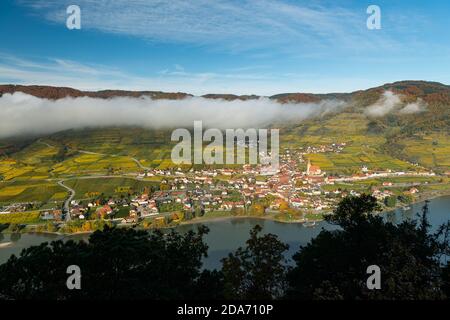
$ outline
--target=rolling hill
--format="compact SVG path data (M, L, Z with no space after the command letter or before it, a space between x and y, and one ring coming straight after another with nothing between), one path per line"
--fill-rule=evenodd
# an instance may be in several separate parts
M281 123L273 124L280 128L281 149L304 146L314 146L345 142L347 146L341 154L311 154L309 158L327 172L338 174L351 174L359 171L363 165L375 169L409 170L419 165L442 174L450 171L450 141L449 137L450 119L450 86L434 82L414 81L401 81L350 93L315 94L303 93L285 93L269 97L282 103L316 102L325 99L339 99L348 103L345 108L297 123ZM137 127L112 127L77 130L68 130L45 136L6 139L0 140L0 178L3 182L0 192L0 203L11 200L18 201L25 199L24 190L43 201L64 198L64 190L55 183L47 180L89 174L126 174L130 172L142 171L143 167L166 169L172 167L170 155L173 144L170 140L170 130L150 130ZM106 99L119 96L136 97L146 95L154 99L182 99L191 95L184 93L168 93L152 91L127 91L109 90L94 92L80 91L75 89L41 86L0 85L0 94L23 92L40 98L53 99L87 96ZM398 95L402 105L419 101L427 107L419 113L404 114L395 110L382 116L372 117L367 114L367 109L378 101L387 90ZM213 94L203 96L208 99L243 100L260 98L254 95L243 96Z

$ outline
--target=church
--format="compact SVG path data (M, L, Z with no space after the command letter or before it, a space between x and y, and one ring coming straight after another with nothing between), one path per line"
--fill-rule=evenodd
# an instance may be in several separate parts
M306 173L306 175L310 176L313 175L320 175L322 172L319 166L311 165L311 163L310 159L308 159Z

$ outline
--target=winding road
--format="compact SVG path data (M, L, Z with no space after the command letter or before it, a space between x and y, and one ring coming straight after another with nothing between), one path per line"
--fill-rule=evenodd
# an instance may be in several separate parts
M64 181L68 180L71 178L67 179L60 180L56 183L62 187L69 191L69 197L65 201L63 206L63 210L65 214L65 218L66 222L71 221L70 210L70 203L74 198L76 193L74 189L71 188L64 184ZM117 157L122 156L127 157L134 161L140 169L145 170L150 170L151 168L143 166L138 159L130 156L114 154L108 154L77 149L69 148L75 151L84 154L89 154L105 156ZM117 177L116 176L87 176L83 177L77 177L77 179L102 178ZM46 142L38 139L38 142L52 148L57 148L57 146L53 146Z
M70 206L69 208L70 203L73 199L75 195L75 190L74 190L66 185L64 184L64 180L61 180L57 182L60 186L68 190L70 195L69 196L65 201L64 204L63 209L65 216L66 223L67 221L68 223L71 219L70 210Z

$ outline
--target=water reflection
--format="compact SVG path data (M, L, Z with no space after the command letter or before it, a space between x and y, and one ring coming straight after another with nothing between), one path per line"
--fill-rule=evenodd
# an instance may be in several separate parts
M13 233L10 235L10 239L12 242L16 242L20 240L22 235L20 234L22 233Z
M392 212L388 212L385 217L387 222L394 224L397 224L397 218L395 212L391 211Z
M414 210L411 209L405 210L400 209L401 213L402 220L406 221L410 221L418 217L416 216L418 215L414 214Z
M284 223L261 219L233 218L235 219L223 219L189 225L183 225L176 228L177 232L184 233L190 230L197 231L198 227L203 224L210 228L210 232L205 236L205 240L209 248L208 257L204 261L205 268L216 268L220 267L220 259L228 255L229 252L236 250L239 246L243 246L248 239L250 230L257 224L263 228L263 233L270 233L278 235L279 238L290 246L287 256L290 256L296 252L301 245L306 245L310 240L318 235L323 227L328 230L338 229L338 227L324 222L318 223L313 227L309 228L304 227L300 224ZM68 240L87 240L89 235L60 236L51 234L23 234L17 233L9 235L0 235L0 241L6 238L6 241L13 241L12 245L0 249L0 264L5 262L12 254L19 254L22 249L45 242L59 239ZM444 198L433 199L430 203L430 212L429 219L432 226L432 231L436 231L439 226L450 219L450 197L442 197ZM387 222L398 223L405 220L416 219L416 213L420 213L423 203L411 205L411 209L406 210L400 209L394 210L384 215ZM171 231L166 229L164 232Z

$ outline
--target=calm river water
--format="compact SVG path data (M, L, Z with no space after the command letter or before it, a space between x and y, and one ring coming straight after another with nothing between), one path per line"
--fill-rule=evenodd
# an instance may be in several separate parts
M272 233L277 235L281 240L289 245L289 251L287 255L290 258L298 249L300 245L304 245L312 238L319 234L322 228L331 229L336 227L323 222L319 223L312 227L305 227L300 224L293 224L281 223L267 220L248 218L232 218L201 223L209 227L210 231L205 239L209 247L209 255L204 261L204 267L211 269L220 267L220 260L230 252L235 250L240 246L244 245L249 236L249 231L257 224L262 225L264 233ZM47 234L30 234L4 235L0 234L0 263L4 263L12 254L18 255L23 248L58 239L87 239L89 235L83 235L63 236ZM430 210L429 219L434 229L450 219L450 196L432 199L429 206ZM389 221L397 223L405 219L413 219L421 209L424 203L418 203L411 206L411 210L406 210L398 209L392 212L386 213L385 217ZM184 225L177 228L180 232L186 232L197 228L196 224ZM13 242L9 245L3 248L1 244L8 242Z

